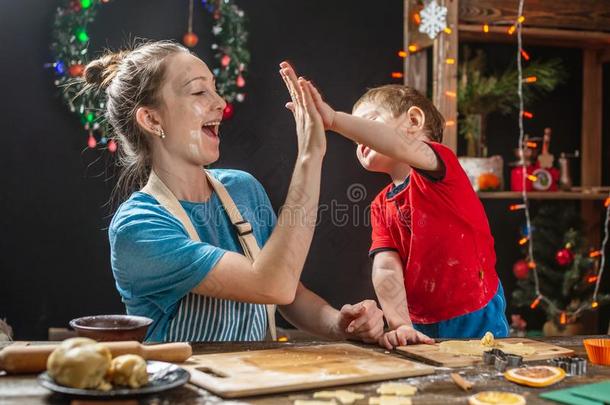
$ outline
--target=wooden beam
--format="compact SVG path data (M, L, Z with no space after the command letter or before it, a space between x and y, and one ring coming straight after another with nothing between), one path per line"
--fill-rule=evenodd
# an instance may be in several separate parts
M600 56L600 62L603 63L610 63L610 49L607 49L603 51Z
M610 1L606 0L526 0L524 12L526 26L577 30L610 31ZM482 25L486 23L490 25L501 24L512 25L518 17L517 12L518 8L515 0L460 0L459 17L460 23Z
M409 51L410 54L420 51L433 45L433 41L427 34L419 32L419 24L417 23L421 9L423 8L421 2L417 0L404 0L404 37L405 49L407 52L410 46L414 45L416 49L415 51Z
M582 186L600 186L602 178L602 167L601 163L602 155L602 71L602 65L600 59L600 54L597 50L585 49L583 52L583 87L581 148L582 156L581 160Z
M582 111L581 152L581 186L601 186L602 176L602 73L601 54L598 50L583 49L583 88ZM601 208L599 203L583 202L581 206L581 212L586 227L585 231L589 243L593 246L598 246L600 242Z
M412 87L419 91L423 94L427 96L427 54L425 50L413 52L408 51L409 45L414 43L414 38L417 27L413 18L413 13L419 11L417 4L412 0L404 0L404 22L403 26L404 42L403 48L407 53L407 57L404 58L404 84Z
M458 0L442 0L440 3L448 9L447 18L447 25L451 30L450 34L441 32L434 41L433 52L433 102L445 118L446 122L446 126L443 138L443 143L449 147L455 152L457 151L457 83L458 58L458 25L457 21L458 13ZM450 59L453 63L447 63Z
M555 29L542 28L522 27L522 36L528 45L541 45L563 47L590 48L601 48L610 46L610 33L593 31L575 31ZM508 26L489 26L489 33L484 33L482 29L482 25L464 24L459 25L460 38L462 41L479 42L494 42L516 43L516 35L508 35Z

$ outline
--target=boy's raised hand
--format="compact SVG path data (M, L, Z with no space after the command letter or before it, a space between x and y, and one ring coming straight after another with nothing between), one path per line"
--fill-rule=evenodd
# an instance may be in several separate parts
M403 325L386 333L377 340L379 345L388 349L391 350L398 346L404 346L410 344L418 344L422 343L427 344L433 344L435 340L414 329L413 326L407 325Z
M319 92L311 82L307 79L306 84L312 96L315 106L322 118L325 130L332 129L333 124L336 111L325 102ZM297 81L297 76L295 71L290 64L286 62L282 62L280 65L291 82L296 83ZM293 102L288 102L285 107L294 112L295 107Z

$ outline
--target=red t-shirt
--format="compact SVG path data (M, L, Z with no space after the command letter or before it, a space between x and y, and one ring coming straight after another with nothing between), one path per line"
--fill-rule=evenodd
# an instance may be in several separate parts
M411 319L416 323L435 323L469 313L482 308L492 299L497 290L499 281L495 269L496 259L493 239L482 203L474 191L466 175L453 152L441 143L428 142L444 167L438 175L412 169L407 186L395 192L391 183L379 193L371 204L372 242L370 255L385 250L396 250L403 262L405 287Z

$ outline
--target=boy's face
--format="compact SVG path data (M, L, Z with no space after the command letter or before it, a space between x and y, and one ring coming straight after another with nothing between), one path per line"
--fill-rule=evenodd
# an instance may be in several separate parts
M385 123L408 135L410 131L407 130L410 124L406 113L396 117L387 109L375 103L366 101L362 103L353 111L352 115L368 119ZM387 173L391 171L396 162L391 158L385 155L375 151L366 146L361 144L357 144L356 153L359 161L364 168L369 171Z

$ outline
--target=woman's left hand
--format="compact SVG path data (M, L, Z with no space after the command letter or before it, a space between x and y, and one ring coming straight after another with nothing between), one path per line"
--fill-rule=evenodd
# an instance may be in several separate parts
M382 336L384 331L383 314L382 310L378 308L377 303L372 300L366 300L353 305L344 305L340 311L338 321L340 330L345 334L348 339L355 339L360 340L366 343L376 343L378 339Z

